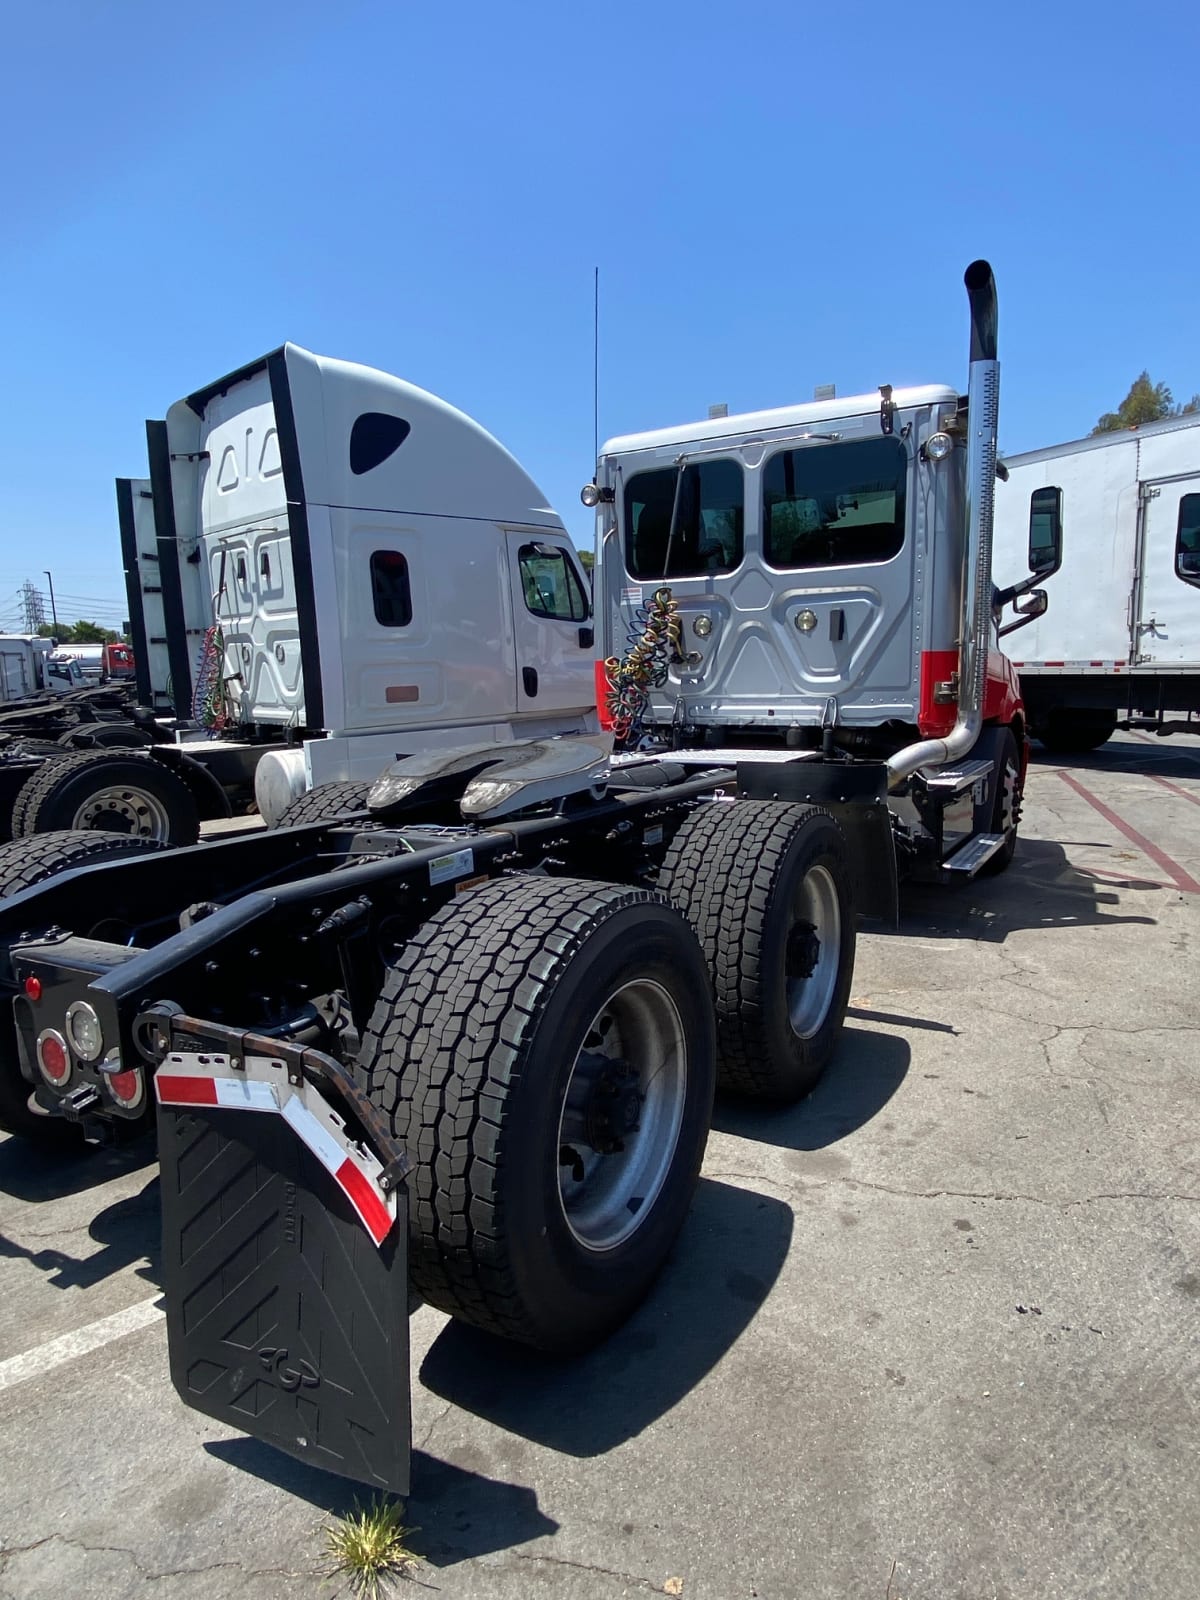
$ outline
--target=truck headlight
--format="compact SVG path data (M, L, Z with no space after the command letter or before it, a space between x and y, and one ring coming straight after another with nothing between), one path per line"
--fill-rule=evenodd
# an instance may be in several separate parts
M86 1001L76 1001L66 1011L66 1030L73 1049L82 1060L89 1062L98 1059L103 1052L104 1044L101 1022L96 1010Z

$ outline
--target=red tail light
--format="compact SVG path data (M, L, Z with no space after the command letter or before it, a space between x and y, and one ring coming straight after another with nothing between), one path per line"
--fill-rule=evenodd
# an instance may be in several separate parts
M144 1094L144 1085L141 1069L132 1068L106 1076L105 1081L112 1098L125 1109L132 1109L140 1103Z
M36 1047L38 1065L44 1077L53 1087L61 1087L70 1077L71 1063L65 1040L56 1030L47 1029L38 1036Z

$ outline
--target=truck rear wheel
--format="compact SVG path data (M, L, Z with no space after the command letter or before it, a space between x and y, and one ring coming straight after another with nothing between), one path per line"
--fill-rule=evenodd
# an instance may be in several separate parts
M82 864L163 849L156 841L86 831L52 833L17 840L0 847L0 900ZM60 1117L45 1115L29 1109L31 1088L22 1075L17 1059L12 1019L0 1031L0 1129L49 1150L80 1151L84 1148L80 1127Z
M184 779L152 757L124 751L97 750L71 755L50 761L25 782L14 807L14 833L21 837L58 830L90 830L177 846L194 844L199 836L199 819L195 798Z
M344 816L365 811L366 797L371 787L370 783L359 781L336 781L319 785L292 801L270 827L276 829L319 822L333 822Z
M661 1267L687 1212L705 1146L714 1089L714 1040L707 974L694 936L679 913L650 891L574 880L506 880L481 887L438 911L406 946L387 979L360 1056L359 1075L414 1164L409 1180L411 1279L420 1296L453 1316L509 1338L550 1351L579 1350L599 1341L632 1311Z
M719 1087L761 1100L788 1103L810 1092L828 1063L840 1037L854 967L856 928L847 846L841 828L830 814L814 807L744 799L733 803L709 802L695 810L674 837L658 883L696 928L709 967L716 1007Z
M1087 754L1097 749L1110 739L1116 729L1117 715L1115 711L1076 710L1058 708L1040 714L1033 724L1033 734L1048 752L1058 754Z
M1013 860L1016 848L1021 800L1020 764L1017 742L1010 728L1000 729L994 759L996 778L989 815L976 816L976 830L1004 834L1004 844L980 869L980 876L995 876L1005 871Z

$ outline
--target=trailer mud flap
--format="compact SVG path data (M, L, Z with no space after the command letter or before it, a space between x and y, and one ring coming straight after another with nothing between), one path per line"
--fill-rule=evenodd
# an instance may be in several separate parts
M380 1490L408 1494L410 1439L406 1205L403 1184L388 1185L384 1165L363 1141L352 1140L342 1119L298 1068L305 1052L289 1045L268 1054L198 1052L194 1046L167 1054L156 1077L163 1216L163 1276L172 1382L185 1404L304 1461Z

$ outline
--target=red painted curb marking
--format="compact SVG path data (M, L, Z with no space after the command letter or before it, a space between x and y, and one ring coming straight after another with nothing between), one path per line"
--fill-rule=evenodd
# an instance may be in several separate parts
M1160 776L1151 774L1152 780L1177 795L1196 805L1200 805L1200 796L1192 793L1178 785Z
M1200 894L1200 883L1156 845L1118 815L1070 774L1060 770L1058 775L1106 820L1134 844L1169 876L1178 888L1187 893Z

